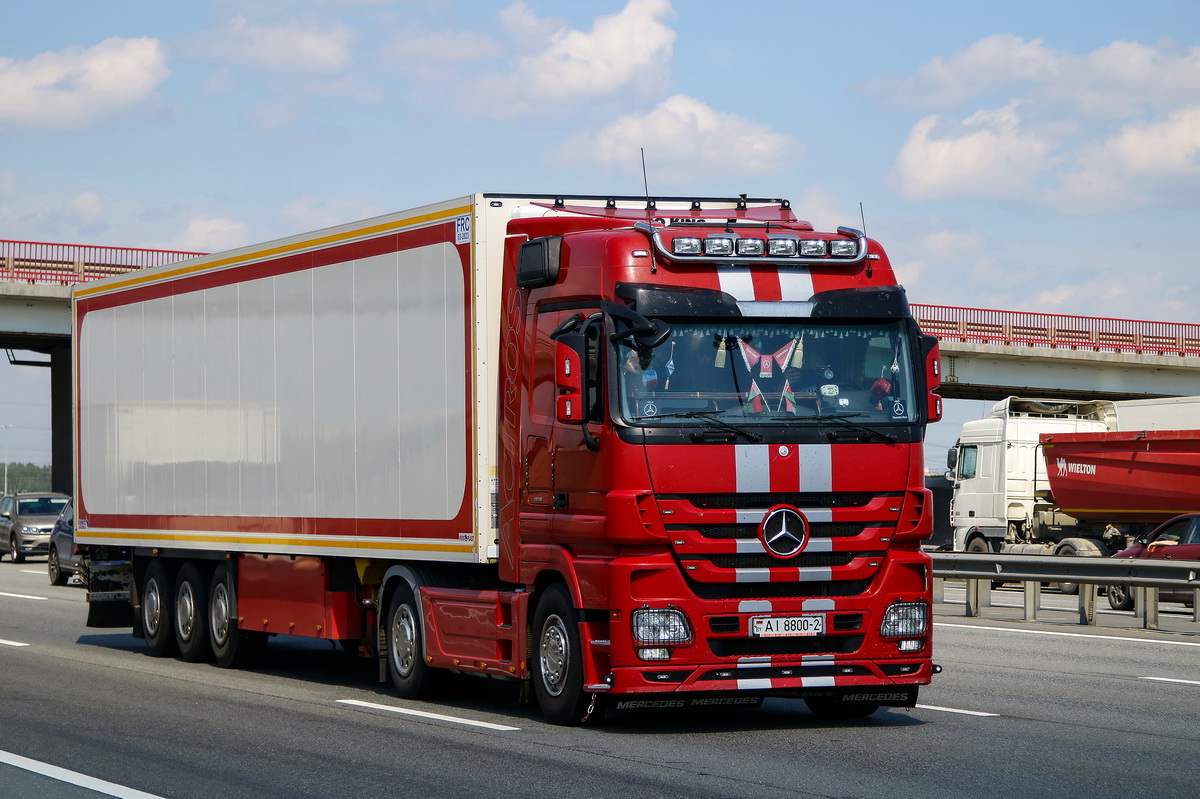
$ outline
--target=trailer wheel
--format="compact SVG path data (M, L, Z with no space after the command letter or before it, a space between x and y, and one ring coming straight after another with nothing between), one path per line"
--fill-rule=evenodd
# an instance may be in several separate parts
M194 562L189 561L182 566L177 578L175 601L175 634L181 659L187 662L196 662L209 658L212 652L209 641L208 604L209 581L204 578Z
M265 650L267 637L265 633L239 629L238 620L235 575L229 563L223 562L216 568L209 586L208 599L208 632L212 651L218 666L225 668L240 668L252 665L260 659Z
M152 560L147 567L144 577L140 596L141 622L145 641L152 655L156 657L168 657L176 654L177 646L173 620L173 585L169 573L160 560Z
M414 593L407 583L403 583L392 594L385 619L388 670L391 681L396 691L402 698L415 699L432 695L445 685L450 673L429 667L424 660L423 636L419 614Z
M876 703L866 702L840 702L836 700L827 698L806 698L804 701L810 711L819 717L825 719L840 719L845 720L865 718L871 715L879 709L880 705Z
M1115 610L1119 610L1124 611L1133 610L1135 606L1135 601L1129 587L1124 585L1111 585L1107 587L1107 596L1110 606Z
M560 725L576 723L582 719L588 696L583 692L582 663L578 615L564 586L556 584L547 588L538 601L534 617L533 631L535 638L531 668L533 688L544 717L551 723Z

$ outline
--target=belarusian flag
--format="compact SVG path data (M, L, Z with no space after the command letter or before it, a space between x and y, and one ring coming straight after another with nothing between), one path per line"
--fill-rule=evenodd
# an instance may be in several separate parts
M794 394L790 386L790 381L785 380L782 392L781 401L779 411L794 414L796 409Z
M756 381L752 380L751 388L747 399L747 403L752 413L762 413L764 409L764 397L760 389L757 385Z

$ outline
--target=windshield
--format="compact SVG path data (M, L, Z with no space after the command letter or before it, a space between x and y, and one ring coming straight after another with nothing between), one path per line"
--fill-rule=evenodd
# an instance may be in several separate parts
M624 421L638 425L698 425L711 420L745 424L786 426L800 420L847 419L864 424L905 424L918 420L908 339L900 322L843 324L826 321L765 321L760 319L698 323L672 323L672 337L653 350L626 339L618 343L621 413Z
M57 498L51 497L36 497L38 498L19 499L18 504L18 514L28 516L57 516L67 501L66 497Z

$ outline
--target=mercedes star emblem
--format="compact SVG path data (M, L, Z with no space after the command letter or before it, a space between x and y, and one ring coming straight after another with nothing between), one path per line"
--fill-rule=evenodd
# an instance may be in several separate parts
M777 507L768 512L760 526L760 535L762 542L769 552L779 558L789 558L799 552L804 546L808 538L809 526L806 518L796 509L789 507Z

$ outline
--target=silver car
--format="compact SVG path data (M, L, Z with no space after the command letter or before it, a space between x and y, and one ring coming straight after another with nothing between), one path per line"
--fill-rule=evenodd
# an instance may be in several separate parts
M48 551L50 534L59 515L70 498L64 494L47 492L43 493L21 493L5 496L0 501L0 542L7 542L7 551L14 563L21 563L29 555L45 555Z

